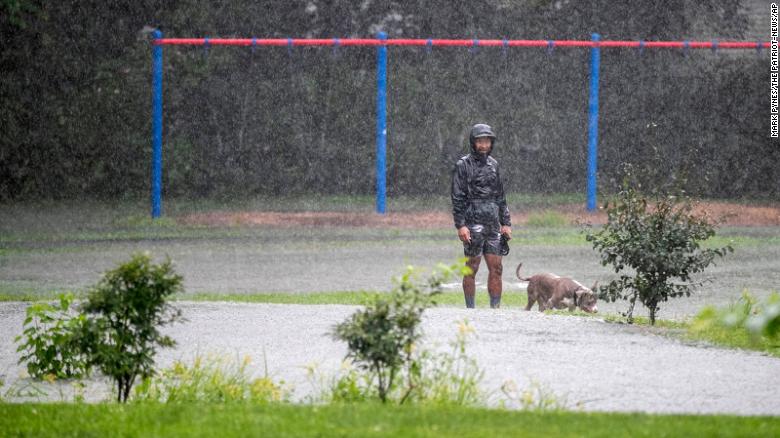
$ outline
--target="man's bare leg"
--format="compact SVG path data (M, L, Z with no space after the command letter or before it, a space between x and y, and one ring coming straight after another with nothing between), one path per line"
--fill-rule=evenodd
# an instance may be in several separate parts
M502 294L502 274L503 270L502 263L502 257L499 255L489 254L485 254L485 260L489 270L488 279L488 292L490 296L490 302L491 308L499 308Z
M472 270L472 274L463 277L462 285L463 285L464 296L467 308L475 308L475 277L481 261L481 256L476 257L469 257L465 264Z

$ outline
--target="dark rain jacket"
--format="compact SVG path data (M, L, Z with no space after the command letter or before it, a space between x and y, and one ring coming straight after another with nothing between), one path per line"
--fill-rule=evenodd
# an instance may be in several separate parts
M503 225L511 226L511 221L497 161L489 155L484 156L472 151L472 153L459 159L453 171L451 199L453 208L453 216L455 227L459 228L465 225L480 224L497 228Z

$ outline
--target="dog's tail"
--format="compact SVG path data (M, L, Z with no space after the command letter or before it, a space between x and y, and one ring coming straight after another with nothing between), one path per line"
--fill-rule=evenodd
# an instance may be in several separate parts
M525 278L521 277L520 272L520 268L521 270L522 263L519 263L516 270L516 275L519 280L524 281L530 281L530 278Z

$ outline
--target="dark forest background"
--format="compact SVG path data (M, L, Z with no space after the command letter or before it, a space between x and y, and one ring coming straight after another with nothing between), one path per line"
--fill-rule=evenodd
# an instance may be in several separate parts
M606 40L741 40L748 24L736 1L651 0L639 2L541 0L325 1L68 1L0 0L0 201L61 198L132 199L149 196L151 160L151 29L158 28L168 37L373 37L381 29L392 38L587 39L596 31ZM376 48L360 48L170 47L164 48L164 195L186 197L239 197L288 194L371 194L374 190ZM584 192L586 163L589 51L584 49L400 48L389 48L388 143L388 195L448 194L450 171L457 158L467 152L467 129L477 121L492 124L500 138L495 148L509 192ZM599 138L599 182L602 192L615 189L627 164L647 186L682 188L696 196L780 199L780 146L769 138L769 51L602 49Z

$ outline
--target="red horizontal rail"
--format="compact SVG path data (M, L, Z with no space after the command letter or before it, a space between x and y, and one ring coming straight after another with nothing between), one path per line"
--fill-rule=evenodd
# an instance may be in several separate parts
M348 39L331 38L327 39L301 39L297 38L283 39L253 38L162 38L154 40L153 45L191 45L260 46L433 46L456 47L561 47L640 48L647 48L734 49L747 49L770 48L770 42L692 41L607 41L571 40L499 40L461 39Z

